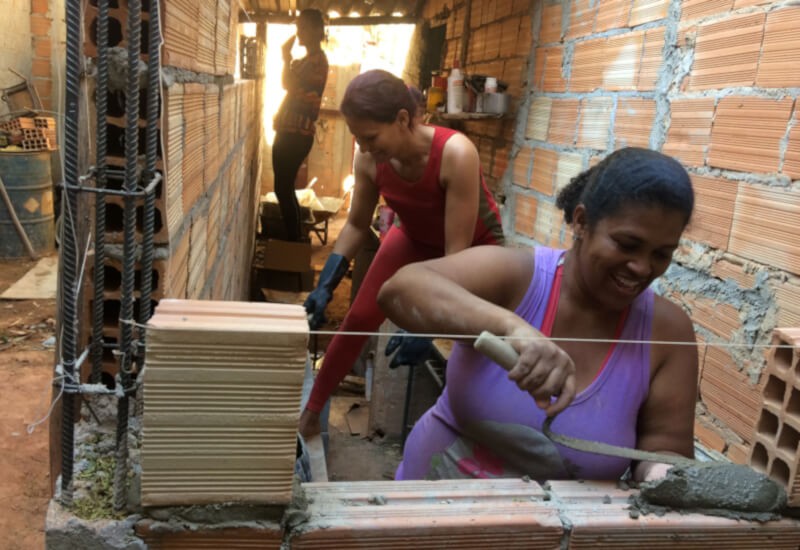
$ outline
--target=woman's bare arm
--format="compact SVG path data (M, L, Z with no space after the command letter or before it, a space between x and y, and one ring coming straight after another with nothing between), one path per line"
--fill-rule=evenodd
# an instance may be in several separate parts
M440 171L440 176L445 186L446 197L445 216L445 254L451 254L469 247L473 240L478 214L481 178L479 156L474 144L463 134L454 134L445 144Z
M379 193L374 181L375 175L375 163L370 156L356 151L354 163L354 175L355 181L351 206L347 220L337 239L332 252L343 256L350 260L355 256L359 249L367 239L373 214L378 201Z
M665 452L693 458L693 435L698 378L698 357L693 325L686 313L673 303L661 297L656 297L652 336L653 340L659 342L682 342L682 345L652 344L651 350L655 363L652 372L648 397L639 413L637 431L637 447L646 451ZM650 471L655 467L655 463L643 462L638 464L633 476L640 481L652 476Z

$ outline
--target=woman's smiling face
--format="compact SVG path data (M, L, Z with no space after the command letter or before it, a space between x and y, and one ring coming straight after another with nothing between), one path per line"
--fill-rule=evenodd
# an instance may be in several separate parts
M355 138L361 152L370 154L378 164L387 162L396 155L402 140L402 131L404 124L407 128L407 118L402 120L399 113L397 121L389 123L379 122L367 119L346 117L346 123L350 131Z
M576 234L581 237L577 247L579 281L584 290L598 302L611 310L622 310L629 304L668 268L686 223L685 214L677 210L654 206L634 205L624 206L614 215L600 219L591 230L585 222L585 211L576 210L575 224Z

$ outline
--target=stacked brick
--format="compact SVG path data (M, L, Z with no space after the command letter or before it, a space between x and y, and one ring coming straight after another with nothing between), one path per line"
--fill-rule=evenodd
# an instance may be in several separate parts
M43 110L54 111L59 107L57 102L59 98L53 92L53 43L51 39L53 35L53 11L60 15L54 4L46 0L31 0L30 5L30 26L32 58L31 63L31 75L30 82L35 89ZM56 52L56 59L61 56ZM51 140L51 144L55 144L55 140Z
M251 548L306 550L319 549L437 549L441 548L478 549L544 549L647 548L651 549L748 548L795 549L800 542L798 521L788 519L759 523L698 514L667 513L661 516L652 514L633 517L627 501L632 492L620 490L613 482L556 481L544 488L536 483L510 479L436 481L307 483L303 485L309 507L300 528L281 527L275 522L243 522L216 527L190 525L186 526L143 520L136 525L136 532L150 547L162 550L205 547L240 549Z
M800 328L789 329L777 328L773 335L773 343L782 347L772 350L765 374L766 381L763 387L761 412L755 428L754 442L750 456L750 463L752 467L767 474L786 488L790 506L800 506Z
M148 324L147 367L144 373L144 404L141 459L142 471L141 496L143 506L192 505L235 502L259 504L287 504L291 498L296 448L296 432L307 353L308 327L304 309L300 306L216 301L162 300Z
M55 150L58 148L57 139L57 131L55 119L50 117L17 117L0 124L0 131L8 135L9 144L14 145L18 145L27 151L48 150Z
M532 35L519 34L515 51L531 52L530 99L523 104L516 133L507 135L513 143L511 162L503 177L511 238L521 243L568 247L572 238L554 204L556 194L570 179L616 149L627 146L650 147L676 157L690 172L696 189L696 211L675 258L677 264L659 283L663 293L683 306L691 316L700 342L700 394L703 412L695 428L702 443L742 463L751 452L765 361L764 353L740 344L765 344L774 326L800 326L800 193L800 125L798 119L800 72L790 61L800 47L800 35L791 31L800 25L800 7L777 2L659 1L626 0L601 2L577 1L545 1L532 6ZM502 2L474 3L467 52L472 60L478 51L495 53L494 34L476 27L475 12L486 9L499 13ZM472 121L466 130L489 123ZM477 139L485 165L484 143Z
M256 102L257 81L234 81L239 4L206 0L202 3L182 1L161 3L162 44L162 77L157 167L163 178L155 193L155 262L152 282L154 305L162 298L242 299L248 295L249 250L254 234L256 183L254 170L260 127L259 106ZM106 241L107 245L104 334L108 342L115 342L118 334L120 289L109 281L120 280L119 246L123 237L123 198L106 194ZM112 90L108 96L107 133L108 166L118 168L125 166L125 93ZM109 47L127 47L127 0L111 3ZM97 7L91 1L86 8L84 53L91 57L97 56ZM145 153L144 132L148 98L144 88L139 93L140 111L138 149L141 159ZM84 311L85 326L91 326L93 270L86 279ZM147 61L149 15L147 2L143 3L141 61ZM107 188L121 190L124 183L117 170L108 175ZM142 238L143 200L137 199L137 241ZM110 352L102 368L110 377L117 372L116 362ZM139 310L140 277L135 278L135 312ZM177 80L174 69L190 69L196 73L182 72ZM235 218L226 214L231 210L240 213ZM148 182L139 181L140 189Z

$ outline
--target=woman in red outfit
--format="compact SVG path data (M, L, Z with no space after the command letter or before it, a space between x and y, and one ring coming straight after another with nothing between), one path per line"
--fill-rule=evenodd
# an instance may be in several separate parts
M467 137L451 129L415 123L416 102L403 81L386 71L372 70L358 76L348 86L340 109L359 147L354 160L355 187L348 218L322 271L317 286L305 302L312 330L324 323L324 311L336 287L348 269L349 263L368 236L373 213L380 195L400 219L400 227L392 227L382 242L340 330L329 345L309 400L300 420L300 434L310 436L320 432L320 412L339 383L350 370L367 337L347 332L375 332L385 318L376 301L378 290L388 278L405 265L454 253L474 245L503 243L503 233L498 208L483 180L477 149ZM406 337L403 346L412 342Z

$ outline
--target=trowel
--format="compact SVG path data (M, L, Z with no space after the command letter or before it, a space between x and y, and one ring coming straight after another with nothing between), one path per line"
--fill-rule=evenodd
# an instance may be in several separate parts
M785 509L787 497L783 487L765 475L743 465L711 461L703 462L669 454L644 451L576 438L554 433L550 428L555 416L545 419L542 431L553 442L580 451L641 461L661 462L673 465L664 478L639 484L639 496L633 504L646 512L648 508L656 512L665 509L688 511L762 521L777 519ZM511 370L518 360L518 353L509 343L484 330L475 342L474 348L507 370Z

